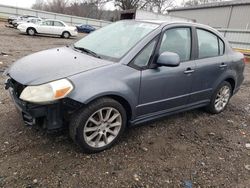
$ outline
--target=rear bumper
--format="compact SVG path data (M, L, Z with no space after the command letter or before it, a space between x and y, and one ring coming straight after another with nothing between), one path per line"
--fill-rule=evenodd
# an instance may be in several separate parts
M73 31L69 33L71 34L71 36L75 37L79 34L78 33L77 31Z

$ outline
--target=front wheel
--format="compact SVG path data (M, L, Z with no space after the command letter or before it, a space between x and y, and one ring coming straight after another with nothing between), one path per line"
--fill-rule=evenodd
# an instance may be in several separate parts
M36 32L34 28L28 28L27 30L27 34L31 36L34 36Z
M224 110L228 104L232 95L232 88L231 84L225 81L221 83L216 90L213 95L210 103L207 107L206 109L211 113L216 114L220 113L220 112L224 111Z
M126 112L123 107L120 103L110 98L103 98L97 100L93 102L83 109L77 114L71 120L69 129L71 138L78 144L79 144L84 151L88 153L94 153L102 151L109 148L118 141L125 129L127 120Z

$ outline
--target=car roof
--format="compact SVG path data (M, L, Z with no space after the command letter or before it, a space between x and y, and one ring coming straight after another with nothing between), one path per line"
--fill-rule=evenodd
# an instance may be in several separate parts
M156 24L164 26L172 24L180 24L189 26L193 26L198 27L205 28L209 30L215 30L215 29L207 25L202 24L191 21L190 22L186 21L177 21L161 20L141 20L137 19L134 21L144 22Z
M151 23L160 25L161 27L162 28L168 25L179 25L181 24L183 26L196 27L204 29L210 31L214 33L218 36L220 36L220 38L224 40L224 38L222 34L217 30L214 28L207 25L202 24L190 21L191 22L185 21L177 21L161 20L141 20L135 19L137 20L133 20L135 21Z
M55 19L46 19L43 21L56 21L64 23L63 21Z

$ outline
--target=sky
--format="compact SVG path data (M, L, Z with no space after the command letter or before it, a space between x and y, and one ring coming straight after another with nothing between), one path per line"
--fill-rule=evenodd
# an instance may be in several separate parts
M0 4L7 5L15 6L19 7L30 8L35 2L35 0L0 0ZM105 8L108 9L112 10L113 8L114 10L114 7L112 3L108 3ZM179 4L183 1L181 0L176 0L176 3Z

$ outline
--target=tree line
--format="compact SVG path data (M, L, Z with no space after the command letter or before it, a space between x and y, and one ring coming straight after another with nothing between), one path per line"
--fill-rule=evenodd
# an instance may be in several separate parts
M167 13L167 9L173 8L177 7L177 0L36 0L32 7L33 9L42 10L72 15L97 19L101 19L110 21L114 21L119 19L120 11L124 10L135 9L139 9L156 12L157 13L163 13L161 14ZM220 2L226 0L183 0L180 6L184 7L201 5L214 2ZM116 10L110 10L107 8L107 4L112 5Z

